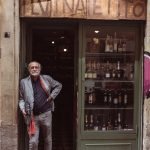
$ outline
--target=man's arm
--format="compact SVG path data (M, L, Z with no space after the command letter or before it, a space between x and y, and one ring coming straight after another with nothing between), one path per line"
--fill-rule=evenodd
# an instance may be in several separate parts
M23 115L26 115L25 108L24 94L24 89L23 91L24 88L23 87L24 83L23 85L23 80L20 81L19 92L19 105L21 112L22 110Z
M49 97L49 99L54 100L56 97L60 92L62 88L62 84L59 82L55 80L51 77L49 77L50 84L52 88L52 91Z

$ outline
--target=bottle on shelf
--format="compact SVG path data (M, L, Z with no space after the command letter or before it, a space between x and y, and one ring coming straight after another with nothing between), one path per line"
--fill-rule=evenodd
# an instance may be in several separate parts
M93 97L92 93L90 93L88 98L88 102L89 104L93 104Z
M131 65L130 68L129 76L129 80L133 80L134 76L134 65Z
M120 68L120 61L118 61L117 64L116 77L118 79L123 79L124 77L124 70Z
M103 99L104 105L107 106L108 102L108 90L105 90L104 92Z
M91 79L93 77L92 70L92 61L88 61L87 64L87 78Z
M109 118L107 125L107 130L113 130L113 126L110 119Z
M102 131L106 131L107 130L106 125L104 122L102 125Z
M106 120L106 117L103 113L102 124L102 131L106 131L107 129L106 122L105 118Z
M102 64L100 70L100 75L101 79L105 79L105 66L106 65Z
M92 47L91 51L95 53L96 52L98 52L99 48L99 38L95 37L93 37L92 42Z
M117 108L118 106L118 95L116 90L114 91L113 100L113 104L114 108Z
M118 130L121 130L122 128L121 115L122 114L118 113Z
M112 72L112 79L116 79L116 67L117 66L113 65Z
M84 130L88 130L89 127L88 116L89 115L85 114L85 119L84 126Z
M126 52L126 40L127 39L123 38L122 45L122 52Z
M92 63L92 78L95 79L97 78L96 66L96 62L95 59Z
M128 130L129 128L128 124L125 122L123 126L124 131L125 130Z
M109 47L109 52L113 52L113 40L112 36L110 36Z
M99 61L97 61L96 65L97 77L98 79L102 79L101 73L102 69L101 71L101 65Z
M111 75L110 64L108 60L106 64L105 77L106 79L110 79L111 77Z
M92 114L90 114L89 123L89 129L92 130L94 129L94 115Z
M88 104L94 104L96 99L95 98L95 93L93 87L90 91L88 98Z
M118 106L121 107L122 105L122 95L121 91L119 91L118 96Z
M113 47L113 51L116 52L117 52L118 43L117 38L116 32L115 31L114 36Z
M111 107L112 103L112 91L110 89L108 92L108 106Z
M96 116L94 122L94 130L96 131L100 130L100 124L98 116Z
M118 52L122 52L122 42L120 38L118 45Z
M127 107L128 102L128 98L127 91L125 88L123 95L123 106L126 107Z
M105 52L110 52L110 36L107 34L105 42Z
M114 124L114 130L118 130L118 123L117 119L115 119Z

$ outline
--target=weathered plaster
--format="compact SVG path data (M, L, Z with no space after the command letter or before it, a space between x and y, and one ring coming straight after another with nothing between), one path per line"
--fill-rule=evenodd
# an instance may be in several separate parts
M17 150L18 143L17 142L18 135L17 130L17 121L16 123L18 96L18 92L19 66L19 13L19 0L11 0L3 1L5 0L0 0L0 150ZM5 37L5 33L10 33L10 37Z
M145 98L144 101L144 112L143 116L144 114L143 119L144 119L143 126L143 150L150 150L150 97L149 99ZM146 25L145 40L145 51L150 52L150 0L147 0L147 18Z

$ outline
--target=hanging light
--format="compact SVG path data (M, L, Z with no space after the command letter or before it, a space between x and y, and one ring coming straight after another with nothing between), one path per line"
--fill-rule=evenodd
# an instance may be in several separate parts
M64 47L63 52L67 52L68 51L66 47L65 49Z
M55 44L55 41L50 42L53 44Z
M101 31L98 30L93 31L97 34Z

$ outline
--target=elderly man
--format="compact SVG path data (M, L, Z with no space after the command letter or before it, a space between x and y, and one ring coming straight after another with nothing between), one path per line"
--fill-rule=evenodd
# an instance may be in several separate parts
M51 111L54 111L54 100L59 93L60 93L62 86L59 82L55 80L51 77L47 75L41 75L41 64L35 61L31 61L28 66L29 76L25 78L20 81L20 89L19 106L22 112L24 117L26 118L27 114L27 112L25 108L26 102L28 102L30 107L31 113L33 117L32 118L31 125L34 125L35 128L35 132L29 132L31 133L29 137L29 150L38 150L39 131L40 133L41 129L43 134L44 140L44 150L52 150L52 130L51 132L52 126L52 116ZM34 120L34 124L33 123Z

